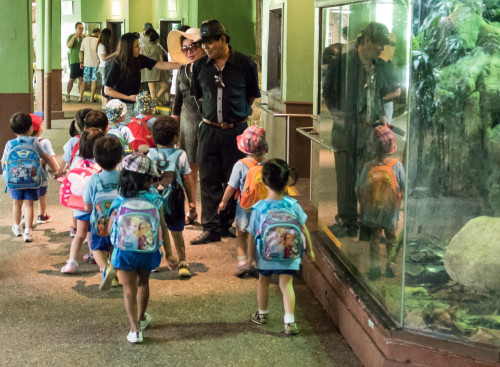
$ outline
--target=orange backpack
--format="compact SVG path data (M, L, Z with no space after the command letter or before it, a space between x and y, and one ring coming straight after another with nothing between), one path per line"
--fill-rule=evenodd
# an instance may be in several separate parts
M383 165L378 165L372 161L367 163L366 167L368 171L364 185L360 193L360 202L362 206L367 206L373 208L398 208L401 203L401 192L398 186L397 180L392 168L399 160L388 158L383 161Z
M258 162L257 160L250 158L245 158L240 160L243 163L249 168L245 181L243 189L240 196L240 206L244 209L248 210L257 202L261 200L266 198L268 193L262 181L262 165L265 161Z

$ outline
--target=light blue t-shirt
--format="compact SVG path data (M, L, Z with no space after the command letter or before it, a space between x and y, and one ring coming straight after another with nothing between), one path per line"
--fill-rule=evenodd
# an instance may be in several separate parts
M182 151L178 159L176 168L181 177L190 173L191 173L191 168L190 168L186 152L182 150ZM168 156L172 154L175 151L181 149L167 148L158 149L154 148L150 148L148 153L148 157L152 159L154 163L159 159L162 154L168 159Z
M244 187L244 185L249 169L243 162L239 161L237 161L233 167L230 178L228 182L228 185L235 189L240 189L240 191L242 191Z
M52 146L50 141L48 139L44 138L39 138L38 141L42 147L44 151L48 156L52 157L56 156ZM49 176L46 161L42 166L42 180L41 187L47 187L48 185L48 178Z
M301 259L299 258L291 260L275 261L269 261L265 260L260 256L259 251L255 251L256 255L255 257L256 261L256 268L262 270L299 270ZM246 229L248 233L255 237L260 231L260 225L262 214L270 205L281 202L276 200L264 199L252 206L251 212L250 223ZM291 209L298 217L301 224L305 224L307 217L299 204L295 202Z
M72 136L63 147L63 153L62 160L68 164L71 160L72 153L74 147L79 140L79 136Z
M99 179L102 181L103 189L117 188L119 181L119 172L115 170L111 171L102 171L95 175L91 176L86 186L82 197L84 202L87 204L94 204L95 197L98 191L97 183Z

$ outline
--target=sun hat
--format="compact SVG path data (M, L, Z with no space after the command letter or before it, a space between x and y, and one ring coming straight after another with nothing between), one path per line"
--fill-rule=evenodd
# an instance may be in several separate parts
M117 99L111 99L106 105L106 114L109 123L114 124L123 116L127 113L127 107L125 103Z
M263 154L268 152L268 145L266 141L266 134L264 128L256 125L253 125L244 130L244 131L241 135L237 136L237 145L238 149L244 153L249 154Z
M157 169L155 165L151 159L145 155L137 152L126 156L121 163L122 169L130 171L144 174L156 177L160 177L161 173Z
M138 112L142 114L143 113L150 111L156 107L156 100L152 99L148 91L143 91L136 96L136 100L135 109Z
M36 132L40 129L40 125L41 126L43 121L41 117L39 115L33 114L29 114L32 120L33 131Z
M373 131L373 135L374 141L377 145L376 146L377 153L383 153L390 154L394 153L397 149L396 137L390 128L385 125L376 127Z
M167 43L168 50L173 61L185 65L190 63L189 61L182 51L181 47L182 47L180 40L182 36L195 42L200 40L200 28L190 28L184 32L177 30L173 30L168 34Z

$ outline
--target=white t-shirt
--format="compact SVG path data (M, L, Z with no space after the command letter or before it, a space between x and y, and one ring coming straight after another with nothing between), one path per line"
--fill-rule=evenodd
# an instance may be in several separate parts
M178 71L180 69L173 69L172 72L172 77L171 82L170 93L171 95L175 95L176 93L176 83ZM169 62L173 62L172 58L171 57L169 52L168 55L168 60Z
M97 53L99 60L99 67L105 67L106 63L106 61L102 58L107 56L105 47L101 42L98 46Z
M94 37L85 37L82 42L80 50L84 52L84 58L83 62L84 66L91 67L99 67L99 60L96 49L97 45L98 39Z

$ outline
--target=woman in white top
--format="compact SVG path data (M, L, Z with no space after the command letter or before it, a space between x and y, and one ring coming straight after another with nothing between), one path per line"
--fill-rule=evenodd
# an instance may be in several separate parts
M97 54L100 62L99 65L99 72L102 78L102 92L101 90L102 107L106 107L107 99L104 95L105 76L104 73L106 62L113 54L113 45L111 36L112 36L111 30L105 27L101 32L98 39L97 50Z

